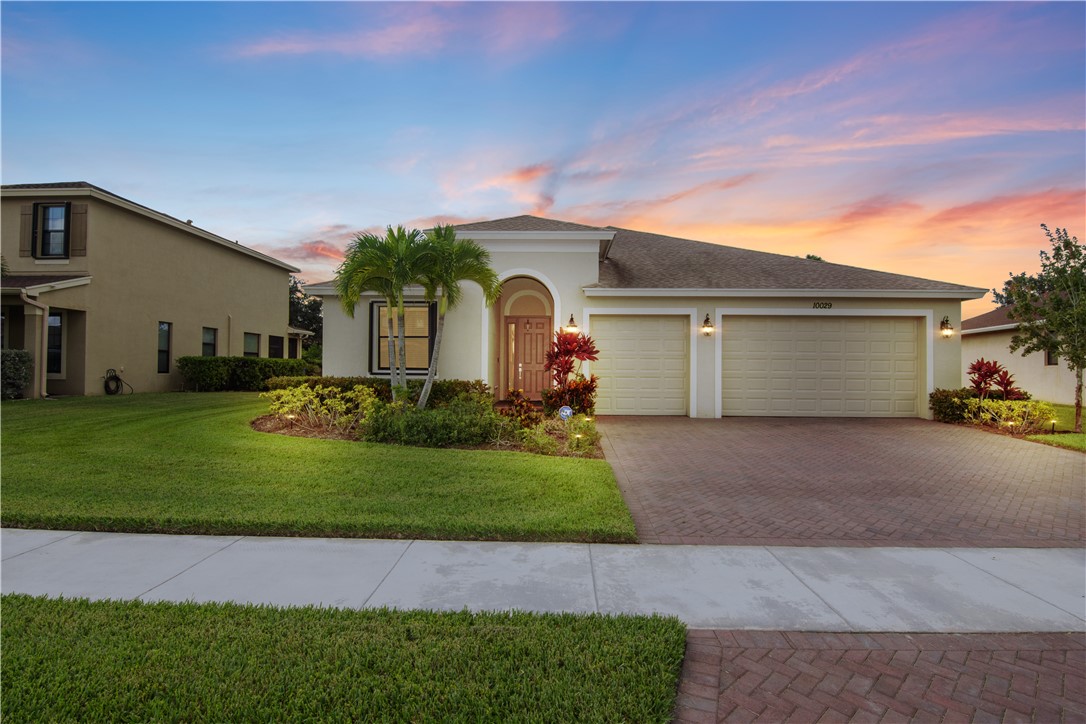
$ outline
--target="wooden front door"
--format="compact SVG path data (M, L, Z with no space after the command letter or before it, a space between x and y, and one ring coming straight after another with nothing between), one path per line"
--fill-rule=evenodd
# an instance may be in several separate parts
M506 321L509 329L509 372L510 386L515 389L522 389L528 398L534 400L541 400L541 391L550 387L549 373L544 370L545 356L551 340L551 321L549 317L507 317Z

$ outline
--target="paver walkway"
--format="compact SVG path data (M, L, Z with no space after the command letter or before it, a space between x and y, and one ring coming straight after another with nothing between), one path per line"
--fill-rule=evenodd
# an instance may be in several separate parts
M671 417L605 417L600 422L606 457L611 462L643 543L730 545L1077 547L1086 546L1086 454L966 428L920 420L729 418L718 420Z

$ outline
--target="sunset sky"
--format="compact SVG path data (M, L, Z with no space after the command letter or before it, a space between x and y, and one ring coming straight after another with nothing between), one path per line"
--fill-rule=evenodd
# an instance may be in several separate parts
M532 214L597 225L612 225L791 255L818 254L825 260L988 288L1001 286L1011 272L1037 270L1043 222L1083 238L1086 205L1086 3L555 3L27 3L2 3L2 182L86 181L293 263L310 282L330 278L348 241L357 231ZM991 309L990 297L964 305L966 317Z

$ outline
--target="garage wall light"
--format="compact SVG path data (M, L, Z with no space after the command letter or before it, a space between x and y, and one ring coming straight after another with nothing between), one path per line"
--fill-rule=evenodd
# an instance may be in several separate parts
M564 330L565 332L570 333L576 334L580 331L575 321L573 314L571 314L569 321Z
M945 338L951 338L954 334L954 328L950 321L948 316L944 316L940 324L940 333Z
M702 333L706 336L711 336L715 328L715 327L708 313L707 313L701 327Z

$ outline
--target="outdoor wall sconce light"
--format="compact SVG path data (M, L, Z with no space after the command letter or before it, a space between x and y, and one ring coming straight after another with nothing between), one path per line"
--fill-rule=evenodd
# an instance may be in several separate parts
M711 336L715 328L715 327L707 312L703 321L701 329L702 329L702 333L706 336Z
M945 338L951 338L954 334L954 328L951 323L948 316L944 316L940 324L940 333Z
M569 322L565 328L565 332L570 333L577 333L580 331L575 321L573 314L571 314Z

